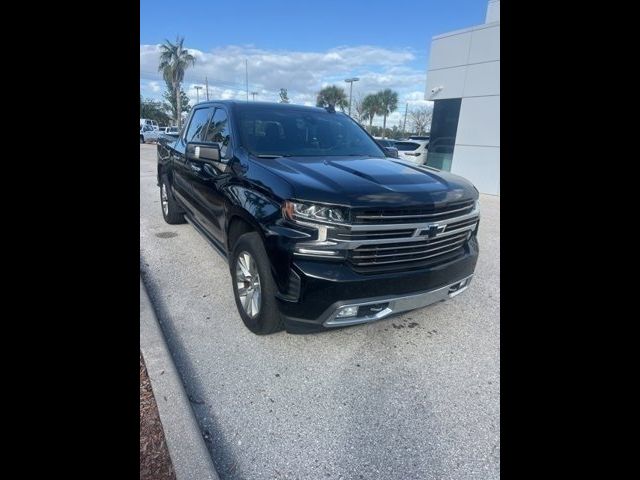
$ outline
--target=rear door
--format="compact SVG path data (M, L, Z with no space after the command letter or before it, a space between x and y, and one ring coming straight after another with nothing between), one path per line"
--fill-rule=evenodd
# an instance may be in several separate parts
M200 141L201 137L206 129L210 118L214 108L205 106L193 110L188 120L188 124L183 133L177 140L174 148L172 152L173 177L173 188L182 202L192 213L195 207L195 203L193 195L193 189L191 183L193 176L193 170L194 166L189 164L186 160L186 144L190 141Z

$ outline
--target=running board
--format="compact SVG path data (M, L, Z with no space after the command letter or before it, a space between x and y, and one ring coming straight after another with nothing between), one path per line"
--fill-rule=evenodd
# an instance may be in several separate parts
M189 217L189 214L185 213L184 217L187 222L192 225L197 232L205 239L222 258L228 265L228 259L226 254L208 235L205 231L195 219Z

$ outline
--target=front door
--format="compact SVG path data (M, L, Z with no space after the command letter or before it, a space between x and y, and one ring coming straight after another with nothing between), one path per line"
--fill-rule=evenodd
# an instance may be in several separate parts
M190 158L188 162L192 167L192 182L193 194L197 209L205 219L204 225L214 239L222 244L224 240L223 232L225 215L224 206L224 196L222 190L230 177L229 161L232 156L232 146L231 131L227 112L221 107L216 107L215 112L202 139L203 144L219 145L220 151L220 160L198 159Z
M186 144L190 141L201 141L204 131L213 112L213 107L203 107L195 110L191 113L188 126L185 131L185 134L179 138L172 153L173 172L174 174L173 187L178 194L188 204L184 205L192 210L195 206L193 194L192 182L194 175L193 166L187 161L186 152Z

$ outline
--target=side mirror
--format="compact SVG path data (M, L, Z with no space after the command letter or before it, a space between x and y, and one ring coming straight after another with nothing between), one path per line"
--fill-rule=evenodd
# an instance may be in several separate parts
M186 156L188 160L213 161L220 161L220 146L217 144L191 142L186 145Z
M386 157L394 158L398 158L398 156L396 150L389 147L383 147L384 152Z

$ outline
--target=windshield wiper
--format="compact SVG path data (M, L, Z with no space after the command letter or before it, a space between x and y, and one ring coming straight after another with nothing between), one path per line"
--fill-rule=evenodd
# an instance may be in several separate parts
M272 159L284 157L289 157L292 155L286 154L279 155L275 154L256 154L258 155L254 155L259 158Z

